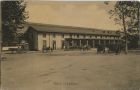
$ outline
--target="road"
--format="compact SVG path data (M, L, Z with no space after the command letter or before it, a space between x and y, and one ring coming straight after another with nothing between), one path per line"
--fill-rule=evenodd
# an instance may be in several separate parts
M86 52L78 53L80 52L72 52L65 51L67 52L58 52L49 54L36 52L21 54L5 54L6 58L5 60L1 61L1 73L2 89L5 90L140 90L140 55L131 54L125 55L124 54L118 55L112 54L98 55L94 53Z

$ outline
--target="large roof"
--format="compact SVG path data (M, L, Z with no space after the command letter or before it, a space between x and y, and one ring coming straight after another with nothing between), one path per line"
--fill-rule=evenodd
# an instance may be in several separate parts
M59 33L65 33L80 34L95 34L110 35L117 35L116 31L106 30L97 29L91 28L80 27L66 26L57 25L45 24L33 23L29 23L28 25L29 27L34 29L35 30L39 32L47 32L54 33L52 32Z

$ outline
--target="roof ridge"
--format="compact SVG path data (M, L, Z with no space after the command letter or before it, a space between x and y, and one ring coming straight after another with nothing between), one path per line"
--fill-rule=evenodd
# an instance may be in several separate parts
M96 29L96 28L83 27L71 26L63 25L49 24L41 23L27 22L29 26L30 25L35 25L44 26L48 25L46 26L50 26L54 27L52 26L56 27L54 26L63 28L67 27L67 28L80 29L84 29L82 30L86 29L90 30L94 30L107 31L111 31L116 32L112 30Z

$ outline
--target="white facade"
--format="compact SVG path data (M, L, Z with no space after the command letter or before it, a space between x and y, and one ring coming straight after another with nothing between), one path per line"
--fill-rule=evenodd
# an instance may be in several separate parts
M48 47L52 48L53 46L53 45L54 40L56 42L55 46L56 44L56 49L61 49L62 47L62 41L64 41L64 38L69 38L69 36L70 35L66 34L65 35L63 38L63 34L55 33L56 34L52 33L46 33L46 37L43 37L43 33L39 33L38 36L38 50L42 50L43 46L43 41L46 41L46 47Z
M107 36L101 36L103 35L98 36L92 35L88 35L74 34L70 34L56 33L39 33L35 35L37 35L37 38L35 39L36 45L35 46L36 50L42 50L44 44L42 43L46 42L45 45L45 47L48 47L53 48L53 44L55 41L55 46L56 48L54 49L62 49L62 45L66 38L79 39L84 39L82 40L87 39L92 39L93 43L95 39L96 40L109 40L109 43L111 39L113 43L114 42L116 42L114 41L119 39L119 37L117 37L111 36L113 37ZM100 41L99 42L100 44Z
M108 45L118 41L120 40L119 35L114 31L97 30L93 29L88 30L88 28L71 27L67 26L49 25L35 24L31 24L31 27L29 24L29 27L26 33L27 33L28 41L30 50L42 50L43 48L60 49L67 49L76 48L80 48L86 45L93 48L98 46L100 44Z

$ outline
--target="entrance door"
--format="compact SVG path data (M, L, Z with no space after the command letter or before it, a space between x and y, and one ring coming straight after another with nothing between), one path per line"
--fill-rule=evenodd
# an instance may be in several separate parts
M63 39L61 42L62 43L61 48L64 49L65 43Z
M47 47L47 43L46 40L43 40L43 47Z
M53 50L56 49L56 42L57 41L53 40L53 44L52 47L53 45Z

